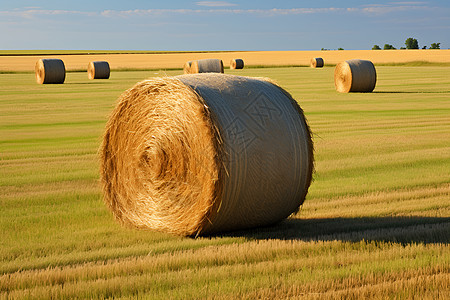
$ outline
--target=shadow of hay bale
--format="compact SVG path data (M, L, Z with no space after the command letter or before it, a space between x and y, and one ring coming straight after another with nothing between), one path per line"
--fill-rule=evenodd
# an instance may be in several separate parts
M347 241L351 242L368 241L393 242L405 244L416 243L450 243L450 218L440 217L421 217L414 216L410 217L371 217L349 218L328 218L306 219L287 219L273 226L250 230L242 231L237 231L222 235L224 237L244 237L250 239L260 240L267 239L292 240L313 241Z

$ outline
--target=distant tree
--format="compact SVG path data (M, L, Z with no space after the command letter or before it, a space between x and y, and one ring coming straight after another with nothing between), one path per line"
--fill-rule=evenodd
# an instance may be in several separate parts
M338 50L345 50L343 48L339 47Z
M327 51L329 49L321 48L321 51Z
M378 45L374 45L372 48L372 50L381 50L381 49Z
M386 44L384 46L384 50L397 49L394 47L392 46L394 45Z
M427 49L427 46L423 46L422 49Z
M419 49L419 47L417 39L411 38L409 38L405 41L406 49Z
M405 50L407 48L403 47L400 47L400 50Z
M429 49L440 49L440 43L432 43Z

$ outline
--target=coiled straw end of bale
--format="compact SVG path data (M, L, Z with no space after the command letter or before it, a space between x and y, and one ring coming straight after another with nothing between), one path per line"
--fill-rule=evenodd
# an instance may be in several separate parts
M122 223L141 228L148 228L180 235L195 235L201 231L211 214L215 205L221 203L216 199L220 193L222 171L218 158L221 149L216 130L208 117L209 113L201 98L193 91L176 79L167 77L140 82L122 95L117 107L108 121L102 147L102 165L101 170L105 201Z
M183 68L184 74L190 74L192 73L191 69L192 61L188 61L184 64Z

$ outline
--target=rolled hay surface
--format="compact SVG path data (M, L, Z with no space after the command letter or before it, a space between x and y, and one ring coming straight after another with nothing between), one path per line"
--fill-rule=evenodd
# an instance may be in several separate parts
M302 111L295 100L283 89L266 80L253 78L220 74L192 74L173 77L155 78L140 82L120 96L118 103L107 123L101 150L101 176L105 202L122 223L134 227L149 229L189 236L269 225L282 220L297 210L304 200L310 184L313 168L313 147L310 132Z
M313 68L321 68L325 65L324 64L323 58L318 57L316 58L312 58L310 62L310 66Z
M375 87L377 78L376 71L375 67L371 61L365 60L354 59L338 63L335 68L334 76L335 86L337 91L342 93L357 92L372 92Z
M192 73L191 69L192 61L188 61L184 64L183 68L184 72L184 74L190 74Z
M93 61L88 64L88 68L87 70L88 74L88 78L91 80L96 79L109 79L110 75L110 67L108 62L106 61Z
M230 62L230 69L243 69L244 67L244 61L241 59L232 59Z
M35 69L35 74L36 80L38 84L60 84L64 83L65 79L66 73L64 62L60 59L41 59L36 62Z
M199 73L224 73L224 69L222 60L218 59L204 59L200 60L192 61L191 68L191 72L192 74Z

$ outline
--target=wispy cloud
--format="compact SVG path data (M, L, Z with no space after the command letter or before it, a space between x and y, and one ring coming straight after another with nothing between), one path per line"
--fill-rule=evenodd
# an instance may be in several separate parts
M418 5L419 2L415 2L413 3L417 3L417 5L406 5L401 4L397 5L382 4L366 5L361 7L360 11L366 13L381 14L385 14L402 11L411 11L423 9L427 9L431 8L426 6L420 5ZM409 2L398 2L401 3L411 3Z
M99 14L92 12L73 11L69 10L53 10L31 9L27 9L25 10L2 11L0 11L0 15L5 16L13 17L32 18L36 16L43 15L49 16L50 15L77 15L94 16Z
M224 1L200 1L196 2L196 5L200 6L215 7L226 7L237 6L237 4L232 3Z
M91 17L99 16L108 17L117 17L126 18L135 17L177 15L177 14L194 15L222 14L247 15L251 14L256 15L273 17L275 16L311 14L348 13L385 14L401 11L410 11L424 9L434 9L430 7L419 5L425 2L395 2L399 5L386 4L382 5L378 4L355 7L341 8L330 7L324 8L314 8L266 9L243 9L221 8L199 9L153 9L119 10L87 11L54 10L32 9L4 11L0 11L0 16L11 17L34 18L34 17L54 15L77 15ZM228 6L234 4L223 1L201 1L196 4L206 6ZM409 4L414 3L414 5L404 5L400 3L405 3Z
M428 4L428 2L412 1L408 1L410 2L403 1L405 2L392 2L389 4L398 5L424 5Z
M175 14L253 14L270 16L285 15L295 15L304 14L325 13L330 12L347 11L343 8L309 8L273 9L232 9L222 8L220 9L160 9L138 10L129 10L125 11L109 10L102 11L100 14L104 16L113 17L117 16L121 17L136 16L154 15Z
M161 9L139 10L130 10L126 11L108 10L101 12L101 15L110 17L117 16L122 17L137 16L154 15L177 14L194 14L198 15L215 14L242 14L240 15L251 14L265 16L276 16L291 15L314 14L339 13L356 13L379 14L385 14L402 11L425 9L429 9L429 7L423 6L399 5L395 6L389 5L378 5L376 4L357 7L339 8L334 7L320 8L298 8L280 9L276 8L270 9L240 9L222 8L200 9Z

